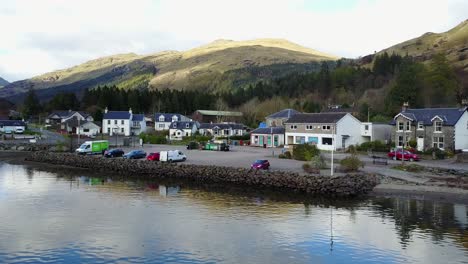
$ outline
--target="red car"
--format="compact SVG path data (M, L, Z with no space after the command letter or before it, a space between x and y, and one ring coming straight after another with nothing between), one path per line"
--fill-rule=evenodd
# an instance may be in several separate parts
M251 166L252 169L256 169L257 170L261 169L268 170L270 166L270 164L268 160L256 160Z
M403 156L404 160L415 161L419 161L420 159L420 157L416 154L406 150L401 150L402 149L396 151L392 151L388 153L388 157L394 160L401 160Z
M156 152L158 153L150 153L147 157L146 159L150 161L159 161L160 159L160 153Z

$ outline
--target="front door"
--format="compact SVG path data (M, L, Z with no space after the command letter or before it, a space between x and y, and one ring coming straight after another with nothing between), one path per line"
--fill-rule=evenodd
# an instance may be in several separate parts
M267 145L270 146L271 146L271 136L269 136L271 135L267 136Z
M259 146L263 146L263 141L264 137L262 136L260 136L259 139Z
M419 151L423 151L424 149L424 137L421 137L421 136L417 138L417 150Z
M276 148L279 144L278 139L278 135L275 135L274 138L274 145Z

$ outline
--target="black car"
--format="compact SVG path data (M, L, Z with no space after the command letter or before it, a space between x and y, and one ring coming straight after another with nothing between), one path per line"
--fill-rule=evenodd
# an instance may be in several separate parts
M197 149L199 148L199 144L196 142L192 141L188 143L187 146L187 150L196 149Z
M145 152L142 150L133 150L133 151L126 153L128 154L123 155L123 158L130 159L137 159L146 158L146 152Z
M124 155L124 151L120 149L110 149L112 150L105 151L104 156L104 157L109 158L118 157L122 157Z

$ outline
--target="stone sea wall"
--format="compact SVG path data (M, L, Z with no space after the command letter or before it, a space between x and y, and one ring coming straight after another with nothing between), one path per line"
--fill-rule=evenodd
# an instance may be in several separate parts
M309 176L292 173L277 171L265 172L267 171L256 171L243 168L238 168L187 164L181 163L166 163L141 160L111 159L107 159L100 156L84 156L68 153L62 153L44 152L34 152L25 159L31 161L51 164L71 166L109 173L116 173L133 178L143 177L148 178L156 178L179 179L188 180L201 183L221 183L242 185L246 185L261 188L269 188L285 190L337 197L354 196L365 194L371 191L376 186L378 179L372 175L359 174L347 175L337 177L319 176Z
M0 142L0 151L54 151L67 151L69 150L68 146L59 146L56 144L48 144L36 143L16 142Z

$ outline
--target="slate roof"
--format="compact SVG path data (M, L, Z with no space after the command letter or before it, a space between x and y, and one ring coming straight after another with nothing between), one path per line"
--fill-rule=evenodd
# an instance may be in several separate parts
M155 113L154 118L155 118L155 122L172 122L172 118L174 115L177 116L178 120L181 120L182 115L181 114L173 113ZM159 118L162 114L164 117L164 121L159 121Z
M280 111L272 114L266 117L267 118L289 118L296 114L299 114L300 112L293 109L284 109Z
M285 132L285 128L283 127L271 127L269 128L258 128L252 131L251 130L251 134L284 134Z
M132 121L138 121L140 122L144 120L144 114L133 114L132 119Z
M74 117L62 123L69 126L70 127L78 127L78 125L82 126L88 123L91 123L99 127L101 127L102 126L94 122L89 121L85 121L81 120L78 124L78 119Z
M63 110L57 110L55 111L54 111L50 114L49 114L47 118L51 118L55 115L59 116L62 119L67 118L71 116L76 113L82 114L81 115L85 118L86 118L91 115L86 112L82 111L75 111L67 110L69 111Z
M103 115L103 119L110 119L125 120L129 120L131 115L128 111L109 111Z
M24 122L20 120L0 120L0 126L26 126L25 122Z
M226 111L207 110L206 110L199 110L195 111L203 115L212 116L239 116L237 117L243 116L242 112Z
M337 122L346 115L348 114L346 113L300 113L302 114L297 114L288 119L285 123L335 123Z
M180 130L186 129L190 129L192 128L194 124L198 127L198 123L194 121L175 121L177 122L172 122L169 128L172 129L182 129ZM187 123L189 126L189 128L186 127Z
M243 124L233 123L201 123L200 125L200 129L212 129L216 127L219 127L219 129L243 129L245 126Z
M466 110L467 109L453 108L424 108L422 109L407 109L399 114L403 115L408 118L412 119L415 122L423 122L423 125L429 125L427 126L433 125L432 119L437 116L443 120L443 125L450 126L454 126ZM389 124L394 125L396 124L395 119Z

